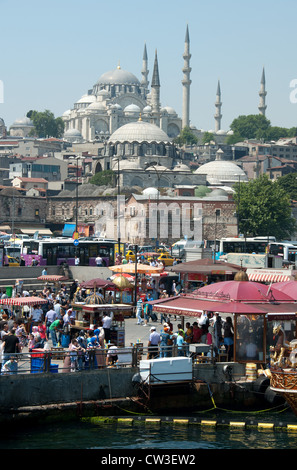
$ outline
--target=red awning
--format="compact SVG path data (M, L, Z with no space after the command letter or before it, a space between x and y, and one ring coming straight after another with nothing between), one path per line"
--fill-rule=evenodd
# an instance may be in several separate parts
M16 305L20 306L29 305L35 305L42 304L47 302L47 300L39 297L13 297L15 298L10 298L0 299L0 304L3 305Z
M150 302L153 306L153 310L157 312L176 315L193 316L200 316L203 311L212 311L224 313L259 314L264 314L267 312L259 307L241 302L220 302L208 300L202 300L191 298L187 298L185 295L180 297L171 298Z
M36 278L39 280L50 281L54 282L58 281L67 280L68 278L62 275L42 275Z

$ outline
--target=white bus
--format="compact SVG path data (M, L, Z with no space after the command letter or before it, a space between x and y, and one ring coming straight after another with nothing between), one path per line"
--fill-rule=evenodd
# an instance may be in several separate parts
M275 237L269 236L247 238L221 238L219 246L219 251L216 255L216 259L218 259L223 255L230 253L246 253L263 254L268 253L272 255L282 257L284 261L287 261L295 263L295 257L297 253L297 247L289 242L277 242Z

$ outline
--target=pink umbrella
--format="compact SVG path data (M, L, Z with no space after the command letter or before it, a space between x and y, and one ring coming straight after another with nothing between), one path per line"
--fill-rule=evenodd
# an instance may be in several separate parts
M274 286L269 286L249 281L236 281L233 280L229 281L225 281L212 284L200 288L192 293L199 299L206 299L220 301L228 301L255 302L283 301L292 302L293 298L286 294L275 289Z
M292 281L288 281L276 283L273 284L274 289L285 294L289 296L294 300L297 301L297 282L293 280Z

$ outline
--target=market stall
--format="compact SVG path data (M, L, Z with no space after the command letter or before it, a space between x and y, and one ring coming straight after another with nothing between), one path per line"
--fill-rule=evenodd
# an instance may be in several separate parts
M297 310L296 295L292 297L286 294L283 287L282 291L272 285L268 286L247 280L243 281L232 280L215 283L198 289L191 294L187 294L151 302L154 311L167 314L175 314L182 315L184 321L184 317L194 317L198 318L205 312L224 314L229 314L233 321L234 335L234 360L238 362L252 362L266 363L269 357L269 347L272 343L272 332L275 322L287 322L284 328L289 339L296 339L296 314Z
M28 313L24 311L24 307L27 306L31 307L37 305L39 305L47 303L47 300L36 296L27 297L14 297L10 298L0 299L0 306L1 304L5 310L5 306L12 307L14 315L15 315L17 320L22 319L26 327L27 333L29 333L30 326L30 322Z

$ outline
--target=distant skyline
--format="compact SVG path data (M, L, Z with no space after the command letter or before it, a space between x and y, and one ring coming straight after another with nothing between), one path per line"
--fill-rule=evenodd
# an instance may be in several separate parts
M182 92L184 40L187 24L189 28L191 60L190 122L199 129L214 130L215 101L218 79L221 87L222 115L221 129L228 131L234 118L240 115L258 114L260 84L263 66L266 78L266 116L274 126L297 127L297 103L290 101L294 90L289 84L295 79L297 88L297 62L295 55L297 4L295 0L266 0L243 2L239 0L214 0L210 2L199 0L151 0L145 4L135 0L114 0L108 3L100 0L53 0L49 1L31 0L0 0L0 30L1 52L0 80L3 85L3 103L0 90L0 115L8 128L15 120L25 116L30 109L41 111L49 108L58 118L92 87L102 74L117 67L119 63L123 69L133 73L141 81L142 58L145 43L147 48L149 65L149 79L151 83L155 50L158 54L161 106L172 106L182 118Z

